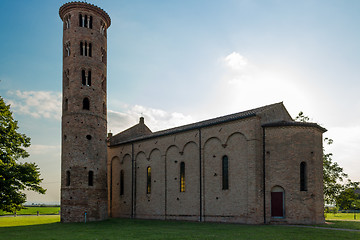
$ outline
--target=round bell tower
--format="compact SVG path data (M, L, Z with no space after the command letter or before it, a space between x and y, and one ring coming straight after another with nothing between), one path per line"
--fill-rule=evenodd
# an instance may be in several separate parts
M99 7L85 2L69 2L60 7L59 14L63 22L63 93L62 116L62 145L61 168L61 222L78 222L103 220L108 218L107 201L107 147L106 143L107 123L106 90L107 62L107 29L111 23L109 15Z

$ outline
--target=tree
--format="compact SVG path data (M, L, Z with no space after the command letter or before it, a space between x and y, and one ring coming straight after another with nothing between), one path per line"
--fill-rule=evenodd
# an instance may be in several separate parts
M28 152L24 149L30 146L30 138L23 134L17 132L18 127L17 123L14 119L10 110L10 105L6 105L2 97L0 95L0 210L11 212L23 208L22 204L26 201L26 195L22 190L31 190L43 194L47 191L39 185L41 182L39 169L35 163L21 162L19 160L29 156Z
M344 169L340 167L338 163L332 160L333 153L325 153L325 148L323 148L323 172L324 194L324 198L325 202L330 203L336 203L341 193L346 189L351 188L355 188L359 186L359 182L353 182L349 179L347 179L348 175L342 170ZM307 122L311 119L303 114L302 110L295 119L296 120L302 122ZM324 144L331 145L333 142L333 140L328 138L324 138ZM344 182L346 178L348 183L344 183Z
M353 188L346 188L340 193L336 200L336 205L340 207L340 209L346 210L355 209L357 206L357 201L359 201L360 197L355 192Z

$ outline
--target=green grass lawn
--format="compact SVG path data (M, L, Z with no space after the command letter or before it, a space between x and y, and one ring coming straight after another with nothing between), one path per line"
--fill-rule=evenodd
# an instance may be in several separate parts
M112 219L101 222L81 223L59 223L59 216L27 216L21 217L0 217L0 236L6 236L5 240L19 239L23 240L32 239L91 239L107 240L114 239L228 239L275 239L279 240L286 239L296 240L305 239L360 239L360 232L351 232L322 229L307 228L291 226L255 225L226 224L171 221L147 220L119 219Z
M34 207L30 206L32 207L27 207L24 209L19 210L21 211L17 211L17 215L37 215L37 211L39 211L39 215L57 214L59 213L60 207L45 207L47 206L41 207ZM0 215L14 215L14 213L9 212L5 212L1 210L0 211Z
M325 216L326 216L326 220L355 220L360 221L360 213L356 213L355 216L356 219L354 219L354 213L335 213L337 214L331 213L326 213Z

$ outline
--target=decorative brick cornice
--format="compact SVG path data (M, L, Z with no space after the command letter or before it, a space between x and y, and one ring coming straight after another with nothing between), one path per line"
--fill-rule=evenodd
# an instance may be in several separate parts
M102 17L105 21L106 27L108 28L111 24L111 20L109 16L106 11L95 5L89 3L83 2L69 2L67 3L66 3L60 7L59 12L60 17L63 21L64 16L71 10L74 9L82 9L91 11L95 12Z

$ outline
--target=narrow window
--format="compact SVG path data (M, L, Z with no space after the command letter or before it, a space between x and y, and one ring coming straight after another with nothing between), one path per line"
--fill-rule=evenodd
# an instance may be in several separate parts
M86 77L85 70L82 70L82 85L86 85Z
M83 56L84 56L84 46L83 42L80 42L80 55Z
M180 164L180 192L185 192L185 164L186 163L182 162Z
M88 71L87 81L87 85L90 86L91 86L91 71Z
M225 156L223 156L222 161L222 189L224 190L229 189L228 180L228 158L225 154Z
M70 186L70 171L66 171L66 186Z
M69 71L67 68L67 71L64 71L64 87L68 87L69 85Z
M89 186L93 186L93 171L89 171L88 176L88 184Z
M106 105L107 104L103 103L103 114L106 115Z
M147 186L146 193L149 194L151 193L151 167L148 167L147 170Z
M66 97L64 105L64 111L67 111L68 109L68 100Z
M89 43L88 56L91 57L92 55L92 45L93 44Z
M87 56L88 54L88 46L87 42L85 42L84 47L84 56Z
M89 110L90 108L90 103L88 98L84 98L83 101L83 109L85 110Z
M90 19L89 22L89 28L92 29L92 19L93 19L91 15L89 18Z
M307 176L306 167L306 162L301 162L300 167L300 191L307 191L307 178L306 174Z
M88 18L86 14L84 17L84 23L83 27L87 27L88 26L87 22L88 24Z
M124 195L124 172L122 169L120 172L120 195Z
M79 26L82 27L82 14L79 14Z
M106 91L106 79L103 75L102 77L103 81L102 82L102 89L105 93Z

